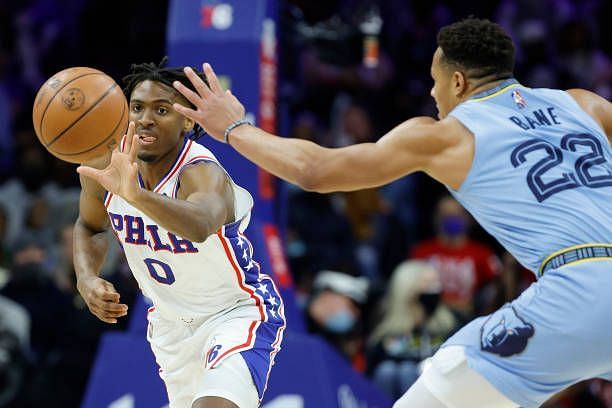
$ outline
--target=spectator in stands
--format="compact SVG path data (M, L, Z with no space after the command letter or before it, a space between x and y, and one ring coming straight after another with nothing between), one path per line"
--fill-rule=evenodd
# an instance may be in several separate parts
M48 254L44 247L35 236L26 235L19 239L13 247L13 260L8 282L2 289L0 293L25 307L31 318L31 345L36 357L42 358L64 340L66 331L62 324L70 321L69 311L70 301L61 294L50 277L50 272L45 269Z
M402 395L419 376L421 362L430 357L457 327L457 321L447 306L441 300L441 285L439 273L428 263L421 261L404 261L394 269L389 285L387 296L383 299L377 325L368 341L368 370L372 375L374 381L394 399Z
M362 318L364 313L362 309L368 300L369 283L365 277L354 277L343 273L332 271L320 271L313 284L313 293L307 307L307 318L310 331L321 335L338 349L349 360L356 371L363 372L365 368L363 323Z
M469 320L474 312L478 313L482 310L487 308L487 303L493 301L495 294L491 289L495 287L492 281L500 274L501 268L500 261L490 248L483 244L477 243L468 237L470 218L458 202L449 196L445 196L438 203L434 219L437 233L435 238L417 244L412 250L410 257L417 259L426 259L438 270L441 276L443 301L456 313L460 320L465 321Z

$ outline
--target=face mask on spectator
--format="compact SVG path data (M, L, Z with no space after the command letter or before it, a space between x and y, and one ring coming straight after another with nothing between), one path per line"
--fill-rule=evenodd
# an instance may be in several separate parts
M467 227L467 222L463 217L459 216L446 216L441 219L441 228L443 232L447 235L451 237L456 237L462 234L466 231Z
M421 293L418 299L424 309L426 316L430 316L434 313L438 306L440 301L441 296L440 293Z
M27 263L22 265L15 265L12 269L12 280L16 283L20 285L27 285L25 286L35 285L39 284L44 278L44 274L39 264L33 263Z
M353 327L355 323L355 318L352 313L347 310L340 310L330 315L325 321L324 325L327 330L333 333L340 334L346 333L350 331Z

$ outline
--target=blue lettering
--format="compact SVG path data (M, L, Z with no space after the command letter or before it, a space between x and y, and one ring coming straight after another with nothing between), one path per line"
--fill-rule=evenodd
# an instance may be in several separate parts
M537 127L538 123L529 117L525 115L524 116L525 118L533 130L534 129Z
M535 117L541 126L546 125L550 126L552 124L551 123L546 116L544 112L540 109L539 110L533 111L533 113L535 116Z
M515 116L508 118L518 126L525 130L529 130L529 126L528 126L524 123L517 117Z
M149 258L145 258L144 262L148 269L151 277L160 283L170 285L174 283L176 279L169 265L165 263L155 259ZM161 268L161 275L158 271L157 267Z
M175 235L169 232L168 236L173 247L173 253L195 253L199 252L197 248L195 248L191 241L184 239L180 239Z
M147 243L144 237L144 223L142 217L136 217L128 215L125 215L126 235L125 242L133 244L146 245Z
M557 115L556 115L553 113L554 107L549 107L547 110L554 124L559 124L560 126L561 122L557 121Z
M159 228L157 225L147 225L147 229L153 240L153 250L156 251L164 250L172 252L172 247L168 244L166 244L162 243L158 232Z
M122 231L123 229L123 217L120 215L109 212L109 214L111 221L112 226L115 231Z

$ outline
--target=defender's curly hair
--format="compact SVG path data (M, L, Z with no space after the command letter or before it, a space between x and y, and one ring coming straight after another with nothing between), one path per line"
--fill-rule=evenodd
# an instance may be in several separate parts
M492 80L510 78L513 74L515 59L515 49L511 38L501 26L486 19L479 19L470 17L442 28L437 35L437 43L443 52L442 61L450 65L454 65L466 70L466 74L472 78L483 78L489 76L493 76Z
M173 82L178 81L193 91L198 93L191 82L185 74L182 67L166 67L168 59L166 55L159 64L152 63L132 64L130 69L130 73L121 79L125 85L123 91L128 101L132 92L137 85L142 82L148 80L159 82L173 88ZM193 133L190 137L195 140L202 135L203 129L196 123L194 126ZM208 86L208 82L203 72L193 68L196 73ZM196 107L188 101L187 101L192 109Z

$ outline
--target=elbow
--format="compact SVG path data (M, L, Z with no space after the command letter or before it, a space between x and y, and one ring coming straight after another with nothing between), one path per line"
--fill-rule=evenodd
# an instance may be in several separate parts
M323 193L323 188L320 177L317 171L317 164L309 164L311 165L300 166L296 179L296 184L302 189L306 191L312 192Z
M210 230L206 228L201 228L197 230L190 233L186 236L184 238L192 242L201 243L205 241L210 235L214 234L215 231Z
M204 223L194 223L190 227L182 229L178 229L178 228L173 231L171 230L175 235L181 239L189 241L193 243L201 243L205 241L210 234L214 233L209 226Z
M209 215L199 222L192 225L198 225L198 228L193 228L182 237L194 243L202 243L208 239L212 235L218 232L222 227L226 218L224 213L223 216L218 218L218 219L214 217Z
M318 190L319 186L314 178L307 174L302 174L304 175L299 175L299 177L297 181L297 185L303 190L310 192L319 192Z
M334 156L330 157L329 150L313 143L310 143L302 150L293 163L293 175L292 180L288 180L297 185L305 191L321 193L329 191L329 186L325 186L325 179L324 175L330 171L327 168L330 160Z

